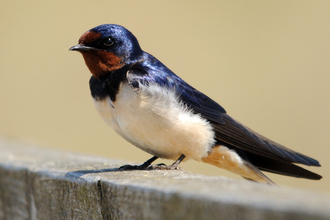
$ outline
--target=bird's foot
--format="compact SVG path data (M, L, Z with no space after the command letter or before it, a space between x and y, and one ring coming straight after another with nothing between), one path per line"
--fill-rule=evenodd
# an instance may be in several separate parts
M143 166L143 164L141 165L124 165L118 168L119 171L123 171L136 170L145 170L149 167Z
M118 168L119 171L137 170L145 170L149 167L151 163L157 159L159 157L154 156L142 164L140 165L124 165Z
M155 165L151 165L151 163L157 159L158 157L155 156L140 165L124 165L118 168L119 171L138 170L180 170L184 171L184 169L177 166L181 163L180 162L185 158L185 155L181 155L172 165L168 166L162 163L160 164Z
M180 167L171 165L169 166L166 165L162 163L161 164L151 165L147 167L147 170L179 170L184 171L184 169Z

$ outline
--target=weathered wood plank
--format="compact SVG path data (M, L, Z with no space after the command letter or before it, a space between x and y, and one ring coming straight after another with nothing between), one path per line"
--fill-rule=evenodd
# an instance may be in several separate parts
M211 177L180 171L129 171L121 172L116 169L125 162L120 161L74 154L44 149L22 144L0 141L0 219L90 219L307 219L330 219L330 196L289 189L242 181L232 180L222 177Z

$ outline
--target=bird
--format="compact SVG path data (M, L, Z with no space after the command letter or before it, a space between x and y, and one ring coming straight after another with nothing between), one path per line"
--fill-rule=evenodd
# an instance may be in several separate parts
M323 177L295 164L301 164L309 166L321 166L318 161L310 157L292 150L265 137L239 122L227 114L226 110L216 102L187 83L152 55L142 50L136 37L125 27L115 24L103 24L90 29L81 36L77 45L71 47L69 51L76 51L81 53L86 64L92 75L89 82L92 98L97 111L105 122L118 134L132 144L153 156L141 165L124 165L118 170L147 170L154 169L177 170L181 162L191 159L219 167L239 175L247 180L275 185L262 171L299 178L318 180ZM164 164L152 164L158 157L176 161L168 167Z

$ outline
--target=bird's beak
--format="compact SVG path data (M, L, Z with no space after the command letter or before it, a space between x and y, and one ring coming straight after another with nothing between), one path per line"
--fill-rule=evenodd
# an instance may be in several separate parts
M90 47L80 44L73 46L68 50L71 51L88 51L95 50L99 50L99 49L92 47Z

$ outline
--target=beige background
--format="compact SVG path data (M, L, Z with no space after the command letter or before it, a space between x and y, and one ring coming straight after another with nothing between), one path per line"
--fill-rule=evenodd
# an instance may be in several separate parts
M1 48L0 71L0 136L35 143L39 145L69 151L139 162L143 162L151 156L126 142L105 125L96 112L91 99L88 84L90 74L79 53L69 52L69 48L77 43L79 37L90 28L105 23L121 24L133 32L138 38L142 48L155 56L189 83L220 103L230 115L262 134L288 147L318 159L323 167L309 169L323 175L324 179L320 181L313 181L284 177L268 174L278 185L330 192L329 168L330 140L330 100L329 96L330 78L330 1L203 1L132 1L2 1L0 9L1 23L0 44ZM242 179L221 169L193 161L189 161L183 165L186 170L211 175L221 175Z

